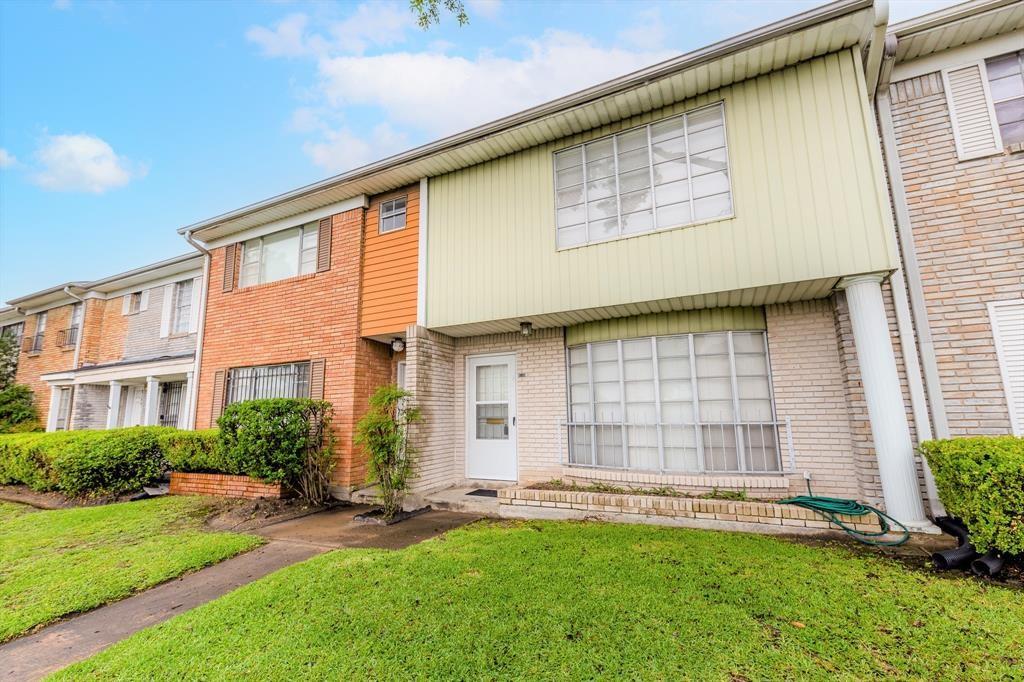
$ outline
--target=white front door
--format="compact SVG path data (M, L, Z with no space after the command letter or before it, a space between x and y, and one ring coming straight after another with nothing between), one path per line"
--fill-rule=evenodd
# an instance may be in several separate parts
M515 355L468 357L466 379L467 412L466 417L467 432L466 473L469 479L517 481L515 371Z

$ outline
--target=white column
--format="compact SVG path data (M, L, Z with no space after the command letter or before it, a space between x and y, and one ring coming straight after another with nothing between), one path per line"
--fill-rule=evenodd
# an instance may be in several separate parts
M159 414L159 381L157 377L150 376L146 378L146 390L144 412L143 425L157 425Z
M106 424L107 429L117 428L120 414L121 391L122 385L120 381L109 381L109 399L108 414Z
M60 402L60 386L51 386L51 397L47 420L46 432L51 432L55 431L58 417Z
M194 372L190 371L186 373L186 380L184 389L181 396L181 403L179 406L179 414L177 427L183 429L192 429L192 419L191 398Z
M838 288L845 289L879 470L887 513L908 526L919 528L929 527L930 523L925 516L919 489L913 448L881 289L882 275L872 274L846 278L839 283Z

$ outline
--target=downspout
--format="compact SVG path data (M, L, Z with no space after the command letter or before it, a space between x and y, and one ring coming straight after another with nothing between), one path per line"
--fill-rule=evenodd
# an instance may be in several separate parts
M73 369L78 369L79 365L81 345L84 335L86 304L84 299L74 294L70 290L70 286L65 286L62 291L70 297L80 302L82 306L82 316L81 325L77 334L74 354L73 359Z
M879 86L879 79L885 50L886 32L888 24L889 12L888 0L875 0L873 5L874 13L874 21L871 29L871 33L864 57L864 69L867 92L869 99L874 97Z
M874 97L877 109L877 120L894 211L895 232L889 231L890 248L900 257L900 267L894 271L890 280L899 335L918 443L934 438L933 427L941 439L949 436L930 327L927 318L920 275L893 125L888 89L897 43L896 35L889 35L885 37L883 62ZM939 497L934 478L927 461L922 456L922 468L932 518L945 517L947 513Z
M197 250L204 254L202 291L197 329L196 347L194 355L194 363L191 386L189 388L189 413L187 423L188 429L194 429L198 407L197 402L205 324L207 301L209 286L209 277L212 253L192 237L193 231L189 230L183 234L185 240Z

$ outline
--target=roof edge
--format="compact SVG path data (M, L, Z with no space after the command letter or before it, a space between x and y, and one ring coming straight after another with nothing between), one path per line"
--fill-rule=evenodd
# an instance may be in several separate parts
M1020 0L969 0L969 1L947 7L894 24L889 27L888 33L901 38L909 36L964 19L975 17L979 14L1014 4Z

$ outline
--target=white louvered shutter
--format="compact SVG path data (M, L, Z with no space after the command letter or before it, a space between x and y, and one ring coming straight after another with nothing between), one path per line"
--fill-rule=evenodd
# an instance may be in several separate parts
M1024 298L1016 301L1006 301L991 303L989 307L999 362L1005 389L1013 432L1017 435L1024 435Z
M201 302L201 298L203 291L202 285L203 281L202 277L197 277L192 280L192 294L190 310L189 333L197 333L199 325L199 318Z
M985 68L981 61L943 71L943 80L953 128L958 158L964 160L1000 153L1002 146L998 125L988 87Z
M160 334L160 338L165 338L169 336L174 305L174 296L175 284L168 284L163 287Z

